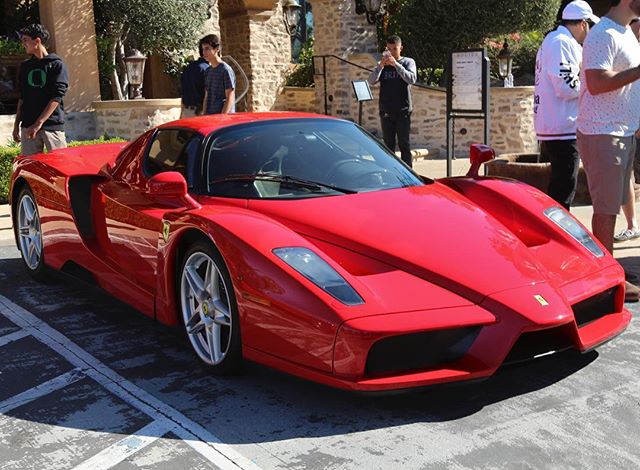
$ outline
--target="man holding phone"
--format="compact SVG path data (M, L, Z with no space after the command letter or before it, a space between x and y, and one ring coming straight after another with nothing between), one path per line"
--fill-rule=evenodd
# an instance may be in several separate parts
M416 65L413 59L401 56L402 48L401 37L393 35L387 39L387 45L380 61L369 76L368 81L370 85L380 82L380 90L379 107L384 143L394 153L396 146L396 139L401 152L401 158L408 166L412 168L412 161L409 138L411 121L412 103L410 87L416 83L417 77Z
M205 93L203 103L203 114L223 114L235 112L235 97L236 79L234 71L227 63L222 60L219 36L215 34L209 34L201 39L199 45L203 56L210 66L205 75Z

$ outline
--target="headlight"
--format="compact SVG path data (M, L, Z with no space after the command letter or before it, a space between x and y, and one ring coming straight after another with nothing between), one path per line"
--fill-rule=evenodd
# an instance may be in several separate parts
M345 279L320 257L310 250L302 247L288 247L274 249L273 253L301 274L330 295L346 305L359 305L365 303L359 295L347 282Z
M544 211L545 216L546 216L591 252L595 256L599 258L604 256L604 253L591 236L569 213L559 207L552 207Z

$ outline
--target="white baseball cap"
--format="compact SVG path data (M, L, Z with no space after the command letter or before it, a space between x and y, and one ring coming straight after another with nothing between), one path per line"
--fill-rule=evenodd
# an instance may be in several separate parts
M599 23L600 18L594 15L591 6L584 0L575 0L568 4L564 9L562 13L562 20L588 20L594 23Z

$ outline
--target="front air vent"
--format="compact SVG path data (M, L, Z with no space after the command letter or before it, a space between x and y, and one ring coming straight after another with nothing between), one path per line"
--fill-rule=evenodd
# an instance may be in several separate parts
M618 286L602 292L596 295L582 301L572 307L575 319L578 327L582 327L608 314L616 312L615 301L617 290L620 288Z
M502 364L511 364L526 361L549 354L565 350L573 347L573 342L571 338L571 331L564 325L559 327L538 331L523 333L517 341Z
M463 357L469 349L479 334L481 327L466 327L417 333L386 338L375 343L372 347L367 358L366 369L367 375L374 376L386 375L413 370L421 370L433 368L444 364L453 362Z

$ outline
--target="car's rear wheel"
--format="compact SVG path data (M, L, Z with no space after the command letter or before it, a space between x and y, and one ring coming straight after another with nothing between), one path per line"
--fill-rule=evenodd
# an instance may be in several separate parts
M196 242L187 251L181 263L179 283L180 305L181 313L187 336L194 351L201 360L212 368L213 372L219 375L236 373L241 369L242 361L239 319L234 291L228 271L220 254L210 243Z
M48 273L44 261L42 234L38 209L35 199L32 192L29 187L25 187L19 194L17 205L17 217L15 221L18 240L18 246L21 253L24 265L28 273L34 278L40 281L45 281L48 277Z

